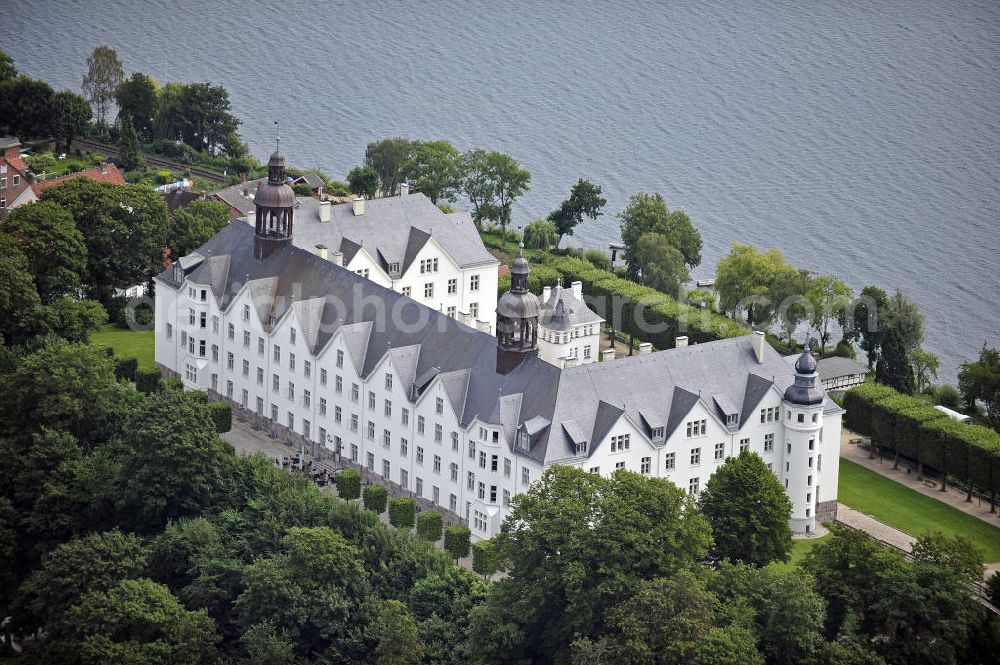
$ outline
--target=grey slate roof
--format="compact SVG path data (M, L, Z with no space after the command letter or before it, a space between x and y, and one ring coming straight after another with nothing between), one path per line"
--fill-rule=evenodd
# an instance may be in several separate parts
M312 189L317 189L323 186L324 184L323 180L315 173L310 172L298 177L293 180L293 183L306 182Z
M821 381L826 381L842 377L860 374L867 374L872 371L864 364L854 359L836 356L821 358L817 360L817 373ZM785 360L789 365L793 366L800 356L800 354L794 354L789 356L784 356Z
M604 319L594 312L581 300L575 297L571 289L557 285L551 289L549 298L540 304L540 324L547 328L554 330L567 330L578 325L602 323Z
M424 195L417 193L404 196L389 197L365 201L364 215L356 216L350 203L330 205L330 222L319 222L320 201L313 198L298 199L298 207L295 213L293 243L310 251L318 244L322 243L332 250L344 252L344 261L348 263L361 246L380 261L386 271L390 263L399 263L401 272L406 272L421 248L433 237L461 268L483 265L498 265L499 261L486 250L471 218L467 212L445 214Z
M365 377L390 353L413 399L439 379L463 425L468 426L476 419L501 426L510 449L545 464L575 456L575 442L588 439L592 444L590 455L621 417L627 417L640 428L666 422L667 437L681 425L691 408L700 401L714 413L714 400L742 413L741 424L747 420L768 390L784 391L793 381L793 371L781 356L766 344L764 363L756 362L751 335L561 370L531 355L506 376L496 373L496 339L293 245L285 245L263 262L253 258L254 230L247 224L230 224L212 239L191 256L180 262L193 283L209 284L225 309L245 286L250 290L256 314L262 322L278 321L292 309L296 310L303 337L317 355L340 330L349 356ZM532 436L531 451L514 450L514 431L523 426ZM172 269L159 274L158 281L178 289ZM827 411L840 409L831 401L825 400ZM391 313L398 315L394 326Z
M0 150L21 145L20 141L16 137L12 136L0 136Z
M261 183L266 182L266 178L263 178L231 186L208 193L208 197L216 196L228 205L237 210L244 216L254 209L253 199L257 188ZM243 194L245 190L248 194Z

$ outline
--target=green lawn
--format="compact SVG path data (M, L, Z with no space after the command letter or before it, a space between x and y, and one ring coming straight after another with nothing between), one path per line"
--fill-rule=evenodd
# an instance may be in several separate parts
M966 536L983 551L986 562L1000 562L1000 527L991 525L932 498L928 497L845 459L840 459L839 501L845 505L872 516L913 536L920 536L931 531L937 531Z
M154 331L134 331L120 328L113 324L105 324L100 332L92 335L90 339L93 343L112 347L116 355L122 357L135 357L138 361L138 368L143 369L151 369L155 368L154 359Z

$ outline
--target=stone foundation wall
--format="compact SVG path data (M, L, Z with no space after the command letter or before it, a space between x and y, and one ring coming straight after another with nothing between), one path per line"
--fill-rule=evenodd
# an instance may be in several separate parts
M836 521L838 503L835 499L834 501L821 502L817 504L816 511L816 522L832 522Z

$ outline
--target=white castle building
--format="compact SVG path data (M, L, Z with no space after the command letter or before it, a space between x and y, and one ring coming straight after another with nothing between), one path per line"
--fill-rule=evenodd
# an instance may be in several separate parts
M746 449L759 453L785 486L793 505L791 526L795 532L813 531L817 519L831 519L836 511L841 409L826 397L816 378L815 363L807 353L792 367L757 334L620 359L559 368L538 357L541 302L527 288L529 265L522 257L513 262L511 290L497 302L495 336L460 323L445 312L357 274L346 259L343 266L293 243L294 196L283 180L283 159L275 154L268 183L256 192L256 225L232 224L156 278L156 363L180 376L189 388L214 389L239 406L342 453L344 458L467 520L477 539L497 533L513 496L524 491L552 464L572 465L603 475L622 469L668 479L696 495L725 458Z
M578 281L572 283L569 289L562 288L561 282L554 287L544 286L540 300L538 354L540 358L558 367L565 367L592 363L597 361L599 352L600 325L604 320L587 306L583 300L582 283Z

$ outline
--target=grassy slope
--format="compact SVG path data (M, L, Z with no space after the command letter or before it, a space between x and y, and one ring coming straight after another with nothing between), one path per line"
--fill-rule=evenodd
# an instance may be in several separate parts
M96 344L109 346L113 348L116 355L122 357L137 357L139 369L154 369L154 333L150 331L135 331L119 328L112 324L106 324L100 332L91 336L91 341Z
M847 460L841 459L839 495L840 502L914 536L920 536L928 532L935 531L966 536L983 551L985 562L1000 562L1000 528L964 513L944 503L924 495Z

